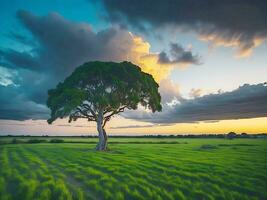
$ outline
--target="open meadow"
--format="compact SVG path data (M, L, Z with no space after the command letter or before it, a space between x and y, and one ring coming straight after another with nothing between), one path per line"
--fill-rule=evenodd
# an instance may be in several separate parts
M236 139L232 140L222 139L190 139L164 138L160 139L154 138L110 138L109 152L97 152L93 150L95 146L96 138L79 138L80 142L85 141L89 143L58 143L18 144L0 144L0 200L15 199L35 200L40 199L112 199L116 200L123 199L225 199L267 199L267 139ZM0 138L5 141L9 138Z

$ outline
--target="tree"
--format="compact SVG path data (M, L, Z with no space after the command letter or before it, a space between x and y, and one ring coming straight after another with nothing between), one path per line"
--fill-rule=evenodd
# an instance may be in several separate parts
M243 132L242 134L241 132L241 137L244 138L249 138L249 135L248 134Z
M150 74L145 73L137 66L129 62L123 62L119 63L94 61L95 62L88 62L77 68L70 76L65 79L63 83L59 83L56 88L48 91L48 96L47 105L51 110L51 118L46 121L50 124L58 118L62 118L69 117L69 122L75 121L79 118L84 118L90 121L95 121L97 124L97 128L99 137L99 141L96 147L96 150L106 150L107 146L107 135L105 129L105 125L113 116L122 112L126 109L137 109L139 104L153 111L161 111L162 107L160 101L161 101L161 97L158 91L158 85Z
M238 135L234 132L230 132L227 134L227 138L229 139L233 139Z

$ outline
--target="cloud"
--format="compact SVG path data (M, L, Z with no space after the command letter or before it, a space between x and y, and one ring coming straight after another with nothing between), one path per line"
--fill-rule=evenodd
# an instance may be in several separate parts
M156 126L153 124L149 125L136 125L122 126L117 126L109 127L109 129L117 129L132 128L150 128Z
M129 5L128 1L120 0L102 0L103 4L107 11L109 20L123 24L129 23L134 26L148 32L153 32L146 27L151 27L158 29L166 26L178 28L183 31L193 31L199 34L200 38L203 40L208 41L215 45L229 47L236 49L237 55L239 57L249 56L254 48L266 41L267 37L267 18L266 14L267 6L267 2L260 0L253 1L249 0L226 0L222 1L204 0L201 1L197 0L160 0L156 3L152 0L143 1L137 0L133 0Z
M228 34L224 34L221 32L219 33L202 33L199 35L199 39L203 41L210 42L213 46L217 46L230 47L236 49L236 53L235 57L238 58L243 58L248 57L252 55L253 49L265 42L267 37L266 36L256 37L258 36L242 39L240 35L239 36L235 36L229 37Z
M6 33L6 36L15 41L27 46L35 46L36 44L34 40L30 37L28 37L20 33L14 31L10 31L7 35Z
M192 88L189 94L190 97L195 98L200 97L203 92L202 89L197 88L199 89Z
M47 118L50 116L48 115L49 111L48 108L44 105L43 104L39 104L27 98L18 87L11 85L5 86L1 86L0 84L0 97L1 95L0 102L0 119L20 120L33 119L42 119Z
M6 87L0 87L1 98L0 111L1 109L0 119L34 119L47 118L49 111L45 106L47 95L47 90L55 87L57 83L72 73L76 67L86 62L95 60L120 62L126 60L131 61L141 67L143 71L152 74L158 82L167 77L175 65L158 63L159 54L150 52L150 44L138 36L133 34L125 29L117 27L111 27L95 33L89 24L73 22L66 19L57 13L51 13L45 16L38 16L26 11L21 10L16 13L18 19L30 34L29 36L24 36L14 33L10 33L10 37L24 45L30 50L24 51L7 48L0 48L0 58L1 70L5 72L1 77L0 84ZM22 113L16 116L14 110ZM34 110L38 113L34 116Z
M153 75L158 81L167 76L173 66L173 65L164 66L156 62L158 59L158 54L150 52L150 44L138 36L131 33L125 29L121 29L117 27L108 28L98 32L94 32L89 24L83 23L75 23L65 19L57 13L50 13L49 15L42 17L36 16L26 11L19 11L17 14L19 18L24 25L32 34L34 38L38 41L39 45L32 53L36 55L32 60L30 55L21 55L22 53L16 52L18 57L22 57L26 60L24 62L31 60L33 62L28 64L28 66L39 66L39 69L47 71L49 70L51 74L63 78L70 74L74 69L76 67L90 60L115 61L119 62L125 60L131 61L141 67L143 71L147 72ZM9 62L11 55L15 53L6 51L5 57ZM14 57L11 62L15 62ZM27 63L22 65L26 67ZM37 63L34 59L38 59Z
M122 129L137 128L149 128L161 126L169 126L169 124L156 124L158 125L152 124L148 124L150 125L135 125L121 126L117 126L109 127L109 129Z
M133 119L150 122L157 123L187 123L203 121L219 120L240 119L262 117L267 117L267 83L262 83L260 84L252 85L246 84L233 91L229 92L215 94L211 94L200 97L197 97L193 99L184 99L183 101L171 106L165 106L162 113L156 113L152 115L152 113L145 111L139 112L129 111L123 116Z
M116 61L123 61L127 55L134 57L135 55L131 55L133 49L136 48L134 38L128 31L115 28L109 28L98 32L94 32L89 24L83 23L75 23L67 20L57 13L50 13L49 15L42 17L36 16L26 11L19 11L17 15L19 19L32 34L34 39L38 40L39 46L34 50L35 58L42 64L37 66L39 70L47 71L52 75L60 76L61 79L68 75L78 66L89 60Z
M159 55L159 57L158 62L164 64L180 64L184 65L193 64L200 64L200 56L198 55L193 55L193 54L190 50L186 50L180 45L176 43L171 43L170 45L170 49L171 59L163 50Z
M163 104L167 103L171 103L171 102L176 100L181 101L183 99L180 93L180 89L179 85L174 83L169 79L162 79L159 85L159 91L162 97L162 102Z
M31 55L30 53L26 52L19 52L11 49L8 49L0 51L1 61L2 63L6 63L5 66L7 66L11 68L23 68L31 70L37 70L40 65L40 63L38 63L38 59Z
M16 75L17 77L17 72L15 70L4 68L6 67L1 67L0 65L0 85L3 86L13 85L16 86L16 85L13 80Z

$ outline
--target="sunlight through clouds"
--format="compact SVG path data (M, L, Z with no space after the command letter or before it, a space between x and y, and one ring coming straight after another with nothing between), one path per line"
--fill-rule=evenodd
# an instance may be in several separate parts
M256 37L252 39L251 40L249 44L243 42L241 36L242 38L242 35L238 35L230 38L228 37L224 37L223 34L218 34L212 33L214 34L210 34L204 35L206 34L199 35L199 39L202 41L209 42L211 46L216 47L220 47L220 46L233 48L235 51L235 57L238 58L243 58L250 57L252 54L254 49L262 44L266 41L266 38Z

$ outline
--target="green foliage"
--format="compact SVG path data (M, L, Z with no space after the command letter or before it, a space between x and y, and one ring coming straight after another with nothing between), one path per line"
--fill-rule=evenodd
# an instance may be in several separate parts
M65 141L62 139L52 139L51 138L50 143L63 143Z
M238 135L234 132L229 132L226 137L229 139L233 139Z
M68 116L72 110L81 104L85 99L86 95L85 91L80 90L82 89L74 88L65 88L63 84L59 83L61 84L58 84L57 89L51 90L48 91L48 93L49 97L47 101L47 105L51 110L51 117L48 121L48 123L51 123L59 117L62 118Z
M17 139L15 138L13 138L12 141L13 144L15 144L19 143Z
M102 62L97 61L86 63L76 69L63 83L59 83L56 88L48 91L49 97L47 101L47 105L51 110L51 117L47 123L51 123L58 118L63 118L68 116L79 106L85 101L89 102L92 107L97 110L101 108L105 113L115 111L123 107L130 109L137 109L138 103L145 107L152 110L152 112L161 111L161 103L160 105L161 98L158 89L158 85L150 74L145 73L137 66L129 62L123 62L119 63L111 62Z
M113 151L101 152L88 151L88 146L95 144L52 144L48 143L42 144L9 144L0 146L0 199L47 199L72 199L76 200L89 199L157 199L161 200L188 199L266 199L267 177L267 150L266 139L237 139L233 140L217 139L183 139L169 138L165 139L149 138L110 138L115 142L129 142L129 144L111 144ZM96 141L95 138L84 138L84 140ZM173 141L175 142L167 144L161 142ZM139 142L137 145L132 142ZM202 149L212 149L207 151Z
M42 143L47 141L43 139L42 139L30 139L26 142L29 143Z

